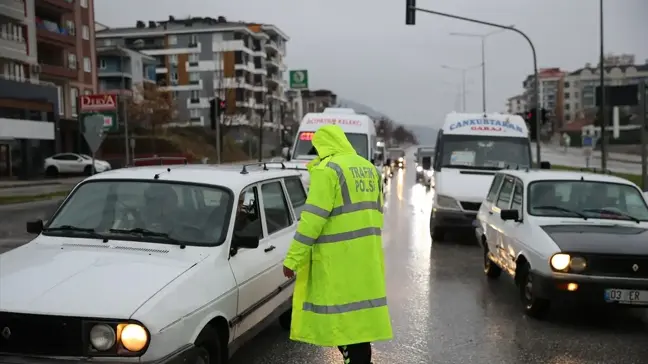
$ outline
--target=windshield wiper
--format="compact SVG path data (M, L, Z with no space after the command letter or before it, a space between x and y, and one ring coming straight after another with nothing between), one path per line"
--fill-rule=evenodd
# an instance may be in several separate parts
M584 214L580 212L573 210L557 206L547 205L542 205L540 206L534 206L531 208L536 209L542 209L560 211L570 213L578 216L586 220L589 218Z
M601 209L594 208L592 209L585 209L582 211L587 212L607 213L619 216L625 217L637 223L641 223L639 219L629 214L622 212L610 209L600 208Z
M51 227L43 230L43 232L76 232L85 233L97 239L105 239L104 236L96 232L96 230L89 228L83 228L70 225L61 225L63 226Z
M180 246L180 248L184 248L185 244L176 239L172 238L168 233L158 232L142 228L135 228L131 229L110 229L109 231L112 233L122 234L137 235L144 237L150 237L164 240L165 242L175 244Z

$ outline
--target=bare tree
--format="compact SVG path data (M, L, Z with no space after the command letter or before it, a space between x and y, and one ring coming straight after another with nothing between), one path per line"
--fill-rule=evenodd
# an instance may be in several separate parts
M126 103L126 110L128 114L128 121L139 129L149 130L152 135L155 135L158 130L163 126L173 121L176 117L177 111L175 103L170 92L151 84L141 84L136 86L132 96Z

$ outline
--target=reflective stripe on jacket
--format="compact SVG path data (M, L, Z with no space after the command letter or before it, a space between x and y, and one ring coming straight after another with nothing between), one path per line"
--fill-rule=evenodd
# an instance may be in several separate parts
M313 136L313 144L322 160L318 158L309 164L311 179L306 205L301 214L301 220L285 261L285 266L295 271L297 276L293 301L293 316L291 328L291 339L321 346L337 346L392 339L392 329L387 305L384 262L381 233L383 225L382 204L382 180L380 172L367 160L358 156L339 126L323 126Z

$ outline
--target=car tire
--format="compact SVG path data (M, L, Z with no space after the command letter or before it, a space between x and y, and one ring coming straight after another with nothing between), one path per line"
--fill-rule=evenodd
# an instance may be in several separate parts
M59 174L58 168L54 166L48 166L46 169L45 174L46 172L46 176L51 177L57 177Z
M436 242L443 242L446 234L446 230L445 229L438 226L434 226L431 222L430 227L430 234L433 243Z
M281 328L286 331L290 331L292 318L292 309L290 309L280 315L278 320Z
M206 326L199 335L194 344L198 348L202 349L203 355L196 360L195 364L221 364L225 363L224 356L221 346L221 341L217 331L210 326Z
M519 273L520 276L516 279L518 286L521 301L522 301L524 313L531 318L542 319L548 313L550 305L550 300L534 296L533 291L533 275L530 274L531 268L528 263L524 263L524 265Z
M84 173L87 177L88 176L92 175L92 166L86 166L84 169Z
M484 273L488 278L493 280L499 278L503 270L493 262L488 256L489 250L486 241L484 241L483 254L483 269Z

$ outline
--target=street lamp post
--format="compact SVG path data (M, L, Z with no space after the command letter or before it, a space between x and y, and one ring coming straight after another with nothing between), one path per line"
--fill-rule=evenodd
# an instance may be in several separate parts
M603 0L600 0L599 4L600 30L600 44L599 65L600 69L599 71L601 96L600 94L599 118L601 123L601 167L605 172L607 165L607 140L606 125L607 121L606 106L605 77L605 67L604 63L605 59L604 52L604 13Z
M467 71L480 67L481 67L481 63L480 65L476 65L474 66L461 68L459 67L455 67L444 65L441 66L442 68L461 72L461 76L462 82L461 80L462 107L462 111L466 113L466 77Z
M486 79L485 56L485 44L486 38L492 35L505 31L504 29L500 29L485 34L467 33L459 33L457 32L449 33L450 36L458 36L465 37L480 38L481 42L481 57L482 61L481 65L482 69L482 108L484 113L488 112L487 111L486 98ZM514 25L509 26L514 28Z

